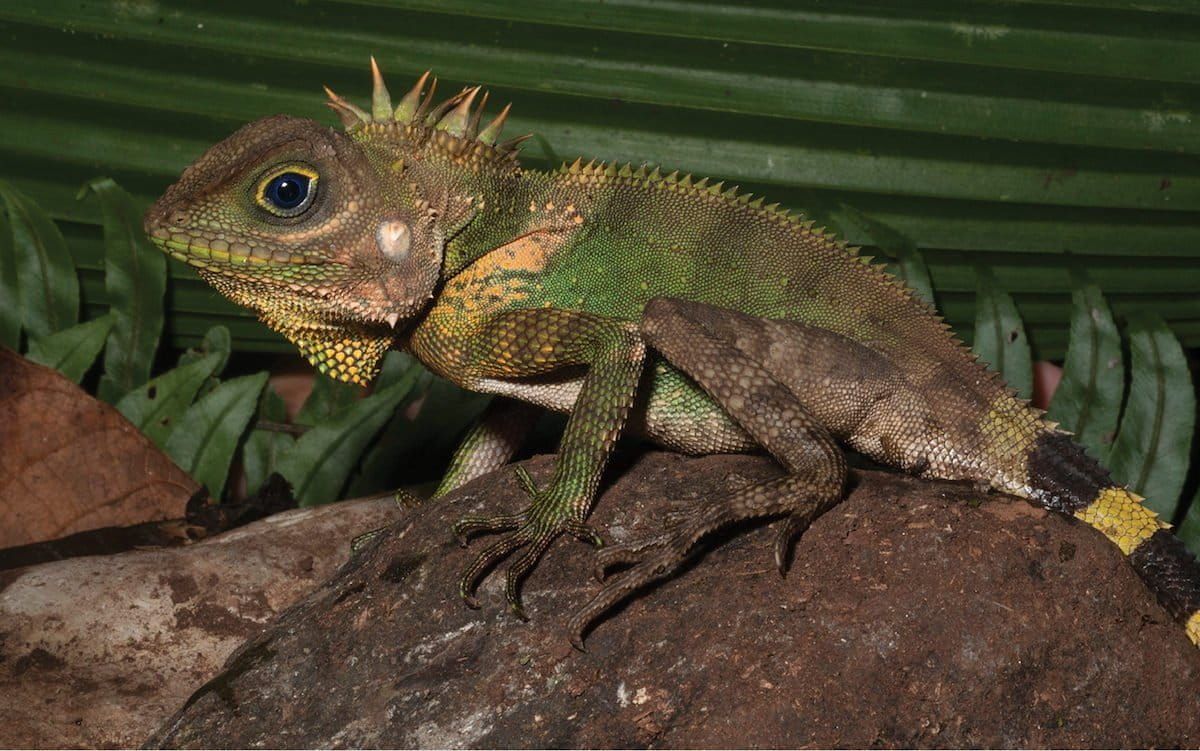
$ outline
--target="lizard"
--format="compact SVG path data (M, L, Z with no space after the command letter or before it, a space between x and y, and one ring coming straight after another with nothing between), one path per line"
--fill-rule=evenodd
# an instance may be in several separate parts
M550 172L521 169L520 138L499 140L510 106L483 125L487 94L471 86L434 106L437 80L426 74L395 104L372 57L373 94L367 110L325 88L344 129L281 114L247 124L194 161L147 212L143 225L151 241L290 340L319 371L339 380L367 385L388 348L407 350L433 372L465 388L496 397L456 450L434 498L511 461L539 408L568 413L552 477L544 488L516 469L530 504L518 514L463 516L452 528L459 540L498 535L460 574L458 593L473 608L478 583L506 558L505 598L522 618L519 585L553 541L565 534L602 547L604 538L586 521L617 437L629 432L687 454L766 451L787 471L778 478L691 503L670 516L659 536L600 548L598 571L624 566L568 622L571 640L578 648L590 623L631 593L674 572L701 538L738 520L780 517L773 555L782 573L793 539L847 492L846 448L919 477L975 482L1080 520L1113 541L1193 642L1200 646L1200 566L1160 519L1061 429L1016 394L956 337L935 309L883 266L800 215L720 183L644 166L577 160Z

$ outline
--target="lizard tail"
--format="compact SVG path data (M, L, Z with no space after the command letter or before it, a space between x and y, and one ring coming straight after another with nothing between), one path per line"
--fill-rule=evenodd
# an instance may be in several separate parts
M1142 504L1142 497L1114 483L1107 471L1064 433L1052 431L1043 434L1036 440L1028 458L1027 471L1031 499L1048 508L1072 515L1097 529L1122 550L1135 570L1174 618L1182 623L1190 640L1200 647L1200 564L1153 511Z

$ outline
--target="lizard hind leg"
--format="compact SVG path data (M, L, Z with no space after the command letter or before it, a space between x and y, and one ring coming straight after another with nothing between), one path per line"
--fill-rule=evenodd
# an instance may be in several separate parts
M787 513L774 546L775 562L782 572L792 539L824 511L842 499L847 473L845 456L828 430L800 403L798 397L732 343L714 335L703 323L705 317L722 314L720 307L661 298L648 305L640 330L645 340L679 370L687 374L745 430L784 467L788 475L744 487L727 496L701 498L687 510L675 509L663 534L649 539L608 547L598 553L598 575L612 565L628 565L573 617L567 626L574 645L582 650L582 634L598 616L644 585L667 576L685 561L696 542L707 534L738 521Z

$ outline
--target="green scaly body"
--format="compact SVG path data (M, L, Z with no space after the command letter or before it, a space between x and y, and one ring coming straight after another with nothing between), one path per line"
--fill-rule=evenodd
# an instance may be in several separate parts
M517 584L561 532L599 543L586 519L612 445L627 429L689 454L766 450L788 470L783 478L698 503L657 538L602 550L600 564L632 564L577 614L571 625L577 644L587 624L630 591L675 569L699 537L738 519L787 513L774 553L781 566L792 537L845 492L844 444L880 462L928 477L974 480L1083 519L1115 542L1200 645L1200 567L1135 495L1113 484L1105 470L982 367L930 308L868 258L784 211L720 185L645 169L577 162L554 173L522 172L515 161L519 140L496 144L506 112L482 129L476 87L432 108L423 77L395 108L374 64L375 92L369 113L329 92L346 134L281 115L246 126L198 160L147 214L146 231L164 250L199 269L217 288L293 340L321 370L344 380L367 382L388 347L406 347L435 372L469 389L502 396L466 438L438 491L439 495L507 462L521 443L530 404L570 413L553 481L544 489L520 475L532 498L528 510L508 517L466 517L454 527L459 535L506 532L461 575L461 591L468 603L478 579L498 561L519 550L507 571L507 597L518 612Z

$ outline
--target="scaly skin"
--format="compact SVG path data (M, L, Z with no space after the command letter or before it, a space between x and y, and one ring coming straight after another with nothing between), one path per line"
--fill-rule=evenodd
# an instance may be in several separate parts
M662 536L604 550L600 564L631 564L571 620L576 644L591 621L634 589L675 570L699 537L736 520L788 513L774 552L781 567L792 537L843 495L846 468L839 444L923 477L974 480L1083 520L1115 542L1193 640L1200 645L1200 567L1138 498L984 368L929 307L884 270L801 219L718 184L659 172L578 161L553 173L523 172L516 162L518 140L496 144L505 113L482 129L476 89L466 90L434 109L423 78L395 107L372 60L375 89L370 113L328 92L347 132L338 133L311 121L278 116L247 125L191 165L146 215L146 231L167 253L197 268L215 287L291 339L320 370L343 380L366 383L388 347L407 348L434 372L466 388L505 397L463 443L437 494L508 462L524 437L525 403L570 413L553 479L545 489L519 474L532 500L522 514L465 518L455 525L457 535L505 532L462 573L460 591L469 603L478 579L509 554L506 596L518 613L518 584L556 537L565 532L598 545L601 537L585 523L612 445L629 429L668 447L693 454L767 450L789 474L673 514Z

